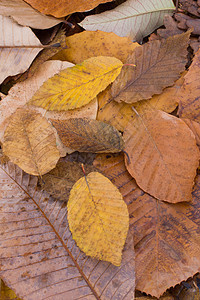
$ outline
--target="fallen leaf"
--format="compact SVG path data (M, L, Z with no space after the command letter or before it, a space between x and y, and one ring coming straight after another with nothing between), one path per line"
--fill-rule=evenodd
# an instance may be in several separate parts
M173 203L191 200L191 194L195 176L199 163L199 151L193 133L182 120L178 118L161 111L150 110L141 115L138 114L134 121L129 123L123 134L125 145L124 149L128 156L125 157L125 163L128 171L135 179L138 185L146 192L160 200L167 201Z
M173 2L170 0L158 1L160 0L149 0L142 4L139 0L128 0L123 3L112 10L99 14L86 17L80 24L84 29L93 31L100 30L107 32L112 32L122 37L128 36L133 40L140 41L143 37L148 35L154 31L157 28L163 25L163 19L166 14L172 15L175 8Z
M46 191L52 196L56 199L67 202L68 200L70 191L72 187L83 175L83 171L80 163L61 160L57 163L56 168L55 168L48 173L42 176L42 180L40 180L40 182L42 189ZM85 163L84 168L86 175L92 172L96 171L96 169L92 166L86 164Z
M140 47L139 43L134 43L126 37L120 37L113 33L109 33L97 30L98 31L85 31L66 37L66 43L67 49L62 50L51 59L56 59L64 61L68 61L73 63L78 64L87 59L91 57L100 56L107 56L116 57L124 63L129 55L136 47Z
M95 8L97 6L101 3L104 3L108 1L106 0L83 0L85 1L79 0L74 1L66 0L59 0L55 1L47 0L26 0L24 1L30 4L30 5L39 11L43 13L48 15L52 15L56 17L62 17L66 16L75 12L81 12Z
M167 289L194 275L199 269L200 265L199 261L200 253L200 233L199 229L200 223L200 179L199 174L194 189L192 201L188 203L184 202L182 203L172 204L158 200L143 192L137 185L135 181L126 170L124 163L124 159L122 154L114 158L112 154L108 155L100 154L94 162L94 166L100 170L121 192L128 207L130 220L130 231L132 232L136 257L136 289L159 298Z
M30 28L21 26L16 23L11 19L0 15L0 84L9 76L15 75L26 71L38 53L43 49L42 45L38 39L31 30ZM18 46L24 46L24 48L14 48ZM35 47L37 48L28 48L31 46ZM10 47L12 48L5 48Z
M54 26L63 21L53 17L42 14L23 1L21 0L1 0L0 5L0 9L1 15L8 17L10 17L19 24L23 26L28 26L33 28L42 29L46 29Z
M86 60L82 63L73 67L62 71L45 82L29 102L29 104L41 107L47 110L55 110L59 111L64 110L69 110L73 109L78 108L87 104L96 97L98 93L105 89L110 83L112 83L119 74L123 65L121 61L113 57L98 56L100 57L93 57Z
M187 118L197 122L200 122L200 107L199 103L200 99L199 90L200 65L200 48L196 53L193 59L193 61L187 73L184 78L184 83L177 96L180 100L178 112L178 115L182 118Z
M103 152L120 152L123 148L124 144L120 133L113 127L105 123L100 121L87 119L77 118L73 118L66 120L51 120L52 124L56 129L60 138L64 145L68 147L77 151L84 152L100 153Z
M6 286L2 280L0 280L0 299L3 300L22 300L16 296L15 292L10 289L10 288Z
M187 125L190 128L194 135L196 139L196 142L200 150L200 124L196 122L189 119L182 119Z
M40 114L34 111L29 110L24 108L20 108L10 117L8 125L5 132L3 146L3 151L9 158L12 162L16 164L26 172L30 174L37 175L42 175L48 172L55 167L58 160L60 156L56 146L56 140L53 129L46 119Z
M96 260L86 256L78 248L72 238L68 225L66 204L58 201L52 202L46 194L37 191L37 178L24 173L17 167L12 164L0 167L0 195L1 200L0 205L0 220L1 224L0 231L1 238L0 259L1 267L0 276L9 287L16 291L17 295L26 300L30 299L35 300L48 298L51 299L76 299L80 298L110 300L114 298L119 299L123 298L134 299L135 276L134 273L134 253L129 244L125 245L123 253L122 262L120 267L116 267L109 263Z
M160 94L164 88L173 85L175 81L180 77L180 73L184 71L187 60L187 49L190 32L186 32L163 40L153 40L135 49L131 55L130 54L125 64L134 64L135 66L124 66L120 74L112 85L112 97L118 102L123 101L127 103L133 103L145 99L149 99L155 94Z
M123 249L128 231L129 225L129 219L127 206L123 200L122 196L116 187L112 184L108 178L97 172L91 172L87 177L83 177L77 181L71 190L69 200L67 205L68 209L68 217L69 227L73 238L79 247L85 254L98 259L108 261L117 266L120 266L121 262L122 249Z

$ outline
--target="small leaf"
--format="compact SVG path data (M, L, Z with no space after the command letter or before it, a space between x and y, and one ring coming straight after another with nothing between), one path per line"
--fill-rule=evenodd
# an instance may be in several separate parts
M98 93L105 89L109 84L113 82L120 72L122 67L122 62L114 57L108 57L101 56L97 57L93 57L86 60L82 63L73 67L62 71L45 82L39 90L35 94L28 104L30 104L44 108L48 110L68 110L78 108L87 104L96 97Z
M173 2L170 0L146 0L144 3L138 0L128 0L114 9L103 13L86 17L80 24L84 29L93 31L100 30L107 32L112 32L122 37L128 36L135 40L139 41L145 36L149 35L151 33L157 28L163 25L163 19L166 14L172 15L175 8Z
M68 120L51 120L52 124L56 129L60 138L64 145L72 149L82 152L91 152L95 153L106 152L120 152L123 148L124 144L120 133L113 127L105 123L100 121L87 119L77 118L72 118Z
M142 100L151 98L155 94L160 94L164 88L173 85L175 81L179 78L181 72L185 71L185 65L187 61L187 50L190 32L187 32L180 35L173 36L163 40L157 40L151 41L135 49L131 55L130 54L125 64L133 64L137 66L133 67L124 65L120 74L112 85L112 97L118 102L123 101L127 103L133 103Z
M9 157L12 162L16 164L26 172L33 175L42 175L46 173L55 167L58 160L60 156L56 146L56 140L52 126L48 122L42 115L38 113L24 108L20 108L10 117L9 124L6 129L4 137L3 148L3 152Z
M130 158L125 157L125 161L128 172L135 178L136 182L144 191L161 200L168 201L172 203L191 200L191 194L195 176L199 163L199 151L193 133L182 120L166 113L161 111L147 111L142 116L138 115L127 127L124 133L125 150Z
M104 176L97 172L92 172L87 177L83 177L76 182L71 191L68 203L68 215L69 227L73 237L80 249L90 256L102 260L108 261L117 266L121 265L121 255L128 231L129 223L129 219L127 207L118 189Z

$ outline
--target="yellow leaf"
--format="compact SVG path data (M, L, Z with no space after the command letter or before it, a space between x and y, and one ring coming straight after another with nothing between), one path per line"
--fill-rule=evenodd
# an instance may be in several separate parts
M54 168L60 156L56 146L56 140L52 126L48 122L42 115L34 111L29 110L24 108L19 108L10 118L9 125L7 126L4 137L3 148L3 152L9 157L12 162L16 164L22 169L26 172L33 175L42 175L48 172Z
M129 217L127 207L123 199L121 194L116 187L112 184L108 178L97 172L92 172L87 177L83 177L76 182L71 191L68 203L68 215L69 227L72 233L73 238L81 250L85 252L85 254L98 259L108 261L117 266L121 265L121 260L122 250L124 246L129 226Z
M75 109L85 105L89 103L93 99L111 83L112 83L119 74L123 65L121 61L113 57L100 56L98 57L93 57L86 60L82 63L73 67L62 71L46 81L41 87L35 94L28 104L30 104L44 108L48 110L58 110L56 111Z

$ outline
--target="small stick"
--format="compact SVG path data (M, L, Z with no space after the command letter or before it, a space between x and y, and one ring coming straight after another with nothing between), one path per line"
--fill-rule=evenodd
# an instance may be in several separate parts
M22 45L18 46L0 46L0 48L56 48L61 46L61 45L60 43L56 43L51 45L44 45L38 46L40 45L36 46L38 45L34 46L30 45L31 46L20 46Z

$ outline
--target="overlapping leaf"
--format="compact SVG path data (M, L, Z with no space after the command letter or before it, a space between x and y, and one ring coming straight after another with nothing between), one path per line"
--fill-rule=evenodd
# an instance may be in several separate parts
M132 40L136 40L138 41L142 39L142 37L146 36L151 33L157 28L163 25L163 19L166 14L172 14L175 8L173 2L170 0L147 0L143 3L139 0L127 0L122 4L118 6L114 9L100 14L86 17L80 24L82 26L87 30L101 30L107 32L112 32L122 37L128 36L132 38Z
M200 233L199 229L200 221L200 197L199 193L200 187L200 178L198 176L191 203L183 203L171 204L158 200L143 192L137 185L134 179L128 173L125 168L123 156L114 157L102 154L95 160L94 165L118 187L123 196L126 203L127 203L130 217L130 230L133 234L135 253L136 251L136 289L159 298L167 288L174 286L199 271L200 265Z
M0 209L1 235L0 262L1 266L0 275L9 287L16 291L16 294L25 300L43 300L47 298L52 299L74 299L81 298L110 300L114 298L120 298L134 299L134 254L128 239L123 253L122 262L120 267L116 267L109 263L90 258L84 255L78 248L73 240L68 226L66 205L59 202L52 202L46 195L37 191L37 178L23 173L20 169L9 163L8 165L0 167Z
M172 85L179 77L181 72L185 71L185 65L187 61L187 49L190 32L188 32L168 38L165 40L157 40L151 41L135 49L131 55L130 54L125 64L132 64L136 66L124 66L122 71L113 84L112 89L112 97L118 102L134 103L140 100L151 98L154 94L160 94L164 88Z
M42 14L34 9L29 5L23 1L21 0L1 0L0 5L0 11L1 15L9 17L12 17L19 24L25 26L29 26L33 28L44 29L54 26L60 23L62 21L53 17Z
M0 15L0 83L9 76L15 75L22 72L26 71L32 62L35 57L42 49L42 45L37 37L33 33L30 28L21 26L16 23L11 19ZM24 48L14 48L17 46L24 46ZM12 47L7 49L6 46ZM32 46L32 49L27 47Z
M142 116L138 114L134 121L129 123L124 133L125 150L128 155L125 159L126 166L128 171L135 179L138 185L146 192L159 199L174 203L184 201L190 201L192 189L197 168L199 164L199 152L195 138L192 132L183 121L162 111L152 111L145 112Z
M113 127L105 123L100 121L87 119L77 118L73 118L68 120L62 121L64 120L51 120L51 121L63 143L63 144L72 149L82 152L91 152L95 153L108 152L120 152L123 148L124 144L120 133Z
M121 194L116 187L112 184L108 178L97 172L91 172L85 177L83 177L76 182L70 193L69 200L67 205L68 209L68 217L69 227L73 237L80 249L90 256L102 260L108 261L117 266L120 266L122 250L125 242L129 227L129 221L128 210Z
M55 167L58 160L60 156L56 144L56 138L52 126L48 122L41 114L34 111L29 110L25 108L20 108L10 117L8 125L5 132L3 146L3 151L10 159L10 160L16 164L25 171L30 174L37 175L42 175L48 172Z
M44 108L48 110L55 110L59 111L64 110L68 110L78 108L87 104L96 97L98 93L105 89L109 84L113 82L120 72L122 67L122 62L116 58L112 57L101 56L97 57L93 57L86 60L81 64L75 66L62 71L45 82L39 90L35 94L29 103L33 105L38 106Z

